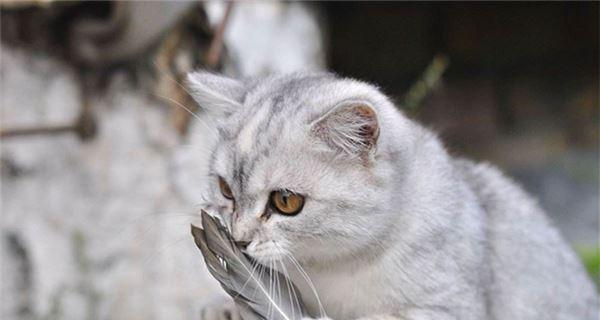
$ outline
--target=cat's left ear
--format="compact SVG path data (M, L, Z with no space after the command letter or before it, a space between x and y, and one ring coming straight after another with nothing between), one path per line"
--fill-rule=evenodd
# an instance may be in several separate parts
M212 114L225 115L229 114L242 105L242 100L246 92L246 88L243 82L231 78L205 71L199 71L188 74L187 79L187 85L192 96L203 110L205 110Z
M323 141L331 148L352 157L359 157L366 160L374 151L376 147L379 135L379 124L375 109L365 102L357 101L341 103L314 122L311 127L311 133Z

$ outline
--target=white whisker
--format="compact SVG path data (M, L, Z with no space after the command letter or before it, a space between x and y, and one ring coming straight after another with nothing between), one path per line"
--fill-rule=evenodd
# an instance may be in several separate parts
M255 278L251 272L246 266L240 259L237 255L233 255L238 261L238 262L246 271L249 275L249 277L253 279L258 285L257 287L265 294L267 298L270 303L269 305L269 309L274 308L274 310L278 312L285 320L290 320L288 317L281 309L273 299L271 292L267 292L266 288L265 288L261 285L260 284L260 280ZM270 271L270 276L272 275Z
M218 133L215 128L211 126L203 119L195 113L181 103L172 98L165 96L157 94L152 94L156 97L164 99L169 101L173 103L177 106L181 108L191 115L201 123L206 128L212 131L211 132L211 133L217 135Z
M258 263L254 262L252 262L253 266L252 272L241 288L238 292L238 293L234 298L234 299L242 293L247 285L253 278L254 273L259 265Z
M283 261L281 259L279 262L281 266L284 277L285 275L285 280L288 291L289 298L292 303L291 305L292 311L292 319L296 319L295 314L295 305L298 306L298 310L300 311L301 309L298 297L296 293L293 289L294 287L289 276L289 274L285 265Z
M303 278L308 285L316 299L319 309L320 317L325 317L326 313L323 306L314 284L306 272L292 254L291 252L284 250L275 243L280 249L284 255L284 256L288 257L292 264L296 267Z

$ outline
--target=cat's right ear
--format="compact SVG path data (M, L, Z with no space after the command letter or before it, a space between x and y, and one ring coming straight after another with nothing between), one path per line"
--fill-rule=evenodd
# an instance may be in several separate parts
M379 125L376 112L367 102L361 101L348 101L339 104L311 124L311 133L325 143L334 150L338 151L343 154L353 157L357 157L368 160L375 150L379 134Z
M243 82L220 75L205 71L199 71L188 74L187 79L187 86L190 90L190 94L203 110L214 115L229 115L236 109L241 107L243 98L246 92L245 86Z

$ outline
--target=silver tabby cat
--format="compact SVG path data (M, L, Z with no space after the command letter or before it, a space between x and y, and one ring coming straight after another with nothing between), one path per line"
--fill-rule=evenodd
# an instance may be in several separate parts
M204 111L191 143L198 151L189 178L202 184L202 206L225 221L236 240L247 243L247 254L263 265L285 271L298 287L308 311L316 318L347 319L436 319L579 320L598 319L598 300L596 290L577 258L531 196L491 165L476 163L449 155L435 134L405 116L374 86L356 80L340 78L330 74L297 73L244 81L240 81L205 72L196 72L188 77L190 91ZM231 304L207 306L202 315L206 319L236 318Z

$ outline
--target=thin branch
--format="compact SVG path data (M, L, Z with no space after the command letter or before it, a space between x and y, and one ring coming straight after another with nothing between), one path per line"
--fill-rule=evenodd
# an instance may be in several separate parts
M226 5L225 11L222 19L215 31L208 50L206 56L206 63L207 67L212 68L216 68L220 61L221 53L223 48L224 34L227 23L231 14L232 9L234 5L234 1L228 1Z
M87 139L93 136L96 130L95 124L92 118L87 114L83 114L74 124L50 125L44 125L28 127L14 128L0 128L0 139L10 138L22 136L47 135L56 135L70 133L75 133L83 140Z
M212 38L204 58L205 66L208 69L217 69L221 61L223 47L224 45L224 34L226 27L231 15L232 9L234 5L234 1L230 1L226 3L225 11L222 18L215 30L213 32ZM190 113L182 112L181 108L175 108L175 125L181 136L187 132L191 118ZM185 89L181 88L176 88L172 98L180 105L189 105L197 107L193 99ZM172 102L170 106L176 106Z
M410 113L415 114L418 110L424 100L438 84L443 74L446 70L449 64L448 57L442 54L437 54L424 71L420 79L413 84L405 96L403 105Z
M0 128L0 138L10 138L22 136L45 135L55 135L69 133L75 133L80 139L85 140L94 136L97 129L96 123L90 109L89 98L88 100L89 81L85 75L79 74L80 93L81 107L80 113L77 119L71 124L49 125L42 125L30 127L14 128Z
M70 133L76 131L76 126L71 124L65 124L67 125L45 126L28 127L18 128L14 128L8 129L0 128L0 138L8 138L17 136L21 136L42 135Z

